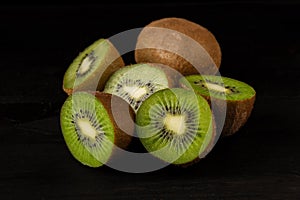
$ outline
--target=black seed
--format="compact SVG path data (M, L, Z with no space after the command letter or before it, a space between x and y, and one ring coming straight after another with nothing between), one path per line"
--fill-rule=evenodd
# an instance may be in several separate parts
M169 111L169 110L168 106L165 106L165 110L168 111Z

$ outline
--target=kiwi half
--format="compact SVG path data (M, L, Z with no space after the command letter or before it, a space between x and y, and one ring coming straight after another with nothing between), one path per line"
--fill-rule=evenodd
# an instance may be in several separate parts
M136 130L137 134L145 148L154 156L168 163L180 166L187 166L199 161L202 154L207 152L215 134L214 122L209 105L205 99L191 91L179 88L168 89L168 88L156 92L143 102L136 114L136 122L137 126Z
M183 87L187 88L191 88L198 94L202 96L209 101L210 105L213 100L216 106L216 110L213 110L216 118L226 115L225 119L224 126L222 130L222 135L225 136L231 135L235 133L245 124L249 117L253 109L254 104L256 96L255 90L249 85L244 82L236 80L231 78L218 76L206 75L190 75L181 79L181 83ZM217 126L218 129L218 123Z
M63 78L63 89L66 93L70 95L74 90L81 91L94 91L98 90L99 91L103 90L105 83L112 73L118 69L124 66L123 60L119 54L117 50L109 40L101 38L89 46L75 58L66 71Z
M155 92L159 90L171 87L175 84L174 80L176 80L171 71L168 71L167 67L160 64L146 63L142 63L136 64L129 65L118 70L113 74L107 82L103 91L104 92L116 95L122 98L130 104L136 113L143 101L153 94Z
M221 63L221 49L218 42L213 34L206 28L196 23L183 18L169 17L171 18L164 18L153 21L144 27L140 33L137 40L135 54L135 59L137 63L145 62L160 63L173 67L183 75L199 74L199 70L201 74L216 74Z
M60 117L60 121L62 133L67 146L72 155L80 162L85 165L92 167L98 167L106 163L112 157L115 146L122 148L126 148L129 144L131 140L130 134L133 134L134 128L134 124L130 118L123 117L123 125L126 124L127 130L131 130L131 133L127 134L122 130L116 122L112 113L111 101L113 96L109 94L97 92L95 93L77 91L68 96L61 109ZM115 109L119 110L119 115L125 114L128 109L129 105L125 101L118 97L113 98L118 101Z

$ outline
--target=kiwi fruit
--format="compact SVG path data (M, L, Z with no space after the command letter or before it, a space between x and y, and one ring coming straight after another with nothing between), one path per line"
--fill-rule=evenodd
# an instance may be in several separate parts
M137 40L135 52L135 59L137 63L145 62L160 63L171 66L183 75L202 74L216 74L221 64L221 49L218 42L213 34L206 28L196 23L184 18L168 17L170 18L164 18L153 21L146 25L139 34Z
M141 63L137 64L128 65L116 71L109 79L106 83L105 87L103 92L113 94L118 96L122 98L130 104L136 113L143 101L153 94L155 92L159 90L171 87L176 84L175 81L177 79L175 72L171 71L170 68L161 64L147 63Z
M67 69L64 75L63 80L63 90L69 95L74 91L99 91L103 90L105 83L113 72L125 65L123 60L118 51L108 39L100 38L92 44L84 49L73 61Z
M155 157L167 163L179 166L188 166L199 161L203 153L208 154L207 150L210 149L211 142L215 136L215 129L213 116L208 103L204 98L191 91L180 88L168 88L158 91L153 94L143 102L136 114L136 133L144 147L149 152Z
M60 124L64 140L69 150L75 159L84 165L92 167L99 167L108 162L113 155L116 147L124 149L128 146L131 141L131 136L134 131L134 125L133 121L134 117L134 113L129 105L122 99L116 96L110 94L99 92L93 92L77 91L68 96L61 108L60 117ZM113 109L118 110L118 119L122 118L121 124L115 120L115 117L112 112L112 99L115 101ZM126 130L130 132L124 132L121 126L126 126ZM129 113L128 117L125 116Z
M216 105L216 109L213 109L216 118L220 117L225 116L225 121L222 128L217 123L217 128L222 129L222 136L227 136L232 135L238 131L246 122L251 114L255 101L256 96L256 92L253 87L246 83L235 79L226 77L210 75L190 75L180 80L181 84L184 88L189 88L194 90L198 94L202 96L209 101L210 105L213 101Z

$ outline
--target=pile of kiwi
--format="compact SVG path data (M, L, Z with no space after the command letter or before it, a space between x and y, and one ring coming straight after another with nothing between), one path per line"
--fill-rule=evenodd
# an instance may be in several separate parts
M136 63L126 64L113 44L108 39L102 38L96 41L81 52L68 67L63 78L63 89L66 93L67 97L61 109L60 116L62 134L70 152L80 163L92 167L98 167L107 163L118 153L117 148L128 149L134 138L138 138L140 143L153 157L169 164L180 166L188 166L195 163L206 156L212 149L218 138L232 135L238 132L247 121L252 111L255 102L256 92L251 86L244 82L217 74L221 64L221 49L214 35L206 28L198 24L183 18L170 17L153 21L144 27L137 38L134 54Z

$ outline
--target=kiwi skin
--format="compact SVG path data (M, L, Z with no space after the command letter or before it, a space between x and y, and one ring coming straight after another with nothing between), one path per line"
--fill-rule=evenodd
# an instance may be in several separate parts
M179 71L182 75L186 75L199 74L199 72L192 64L182 57L177 54L165 50L159 49L148 48L146 44L149 43L154 44L158 41L157 37L163 37L170 38L169 34L165 33L162 31L155 34L152 30L147 29L147 27L152 27L165 28L180 32L193 39L201 45L207 52L215 63L215 66L211 66L212 64L210 59L199 60L196 56L191 57L194 63L205 62L200 64L208 69L206 69L200 73L205 74L215 74L220 66L221 64L221 59L222 55L220 46L214 35L210 31L204 27L198 24L183 18L170 17L153 21L147 25L145 27L141 32L138 37L135 53L135 59L137 63L144 62L161 63L172 67ZM194 55L193 49L186 48L182 50L185 51L187 55ZM175 37L172 45L181 44L180 40ZM173 48L178 49L182 48L181 45ZM146 48L139 49L139 46ZM164 44L160 44L160 46L164 47Z
M93 94L94 94L97 99L102 103L104 107L107 111L114 126L115 138L114 144L119 147L123 149L126 149L130 143L131 142L135 127L134 122L135 114L133 110L127 102L117 96L110 94L97 91L93 92L89 92ZM113 106L118 106L115 108L114 109L119 111L117 113L113 113L112 110L112 98L115 98L116 104L115 102ZM127 133L122 130L118 124L122 123L122 126L126 126L126 130L129 130L129 133ZM130 118L126 117L127 114L129 109ZM122 119L122 121L119 120ZM116 120L117 117L117 122Z
M223 116L225 111L225 119L223 127L217 127L218 132L221 132L221 136L223 137L230 136L236 133L240 130L240 128L244 126L251 114L253 109L256 97L257 96L253 96L252 98L241 101L239 101L227 100L227 101L211 97L206 96L202 96L208 101L210 107L213 101L216 106L213 111L215 116ZM226 111L223 106L226 105ZM198 93L198 95L202 95L200 94Z
M65 78L64 78L62 86L64 92L65 92L69 95L73 93L73 91L102 91L104 88L105 84L111 75L120 68L125 66L125 64L122 58L117 50L114 46L109 40L101 38L93 43L92 45L93 45L102 41L107 42L109 46L109 49L107 54L104 59L104 62L101 63L102 66L106 67L106 69L101 69L101 67L93 74L86 78L86 80L81 84L75 87L76 88L65 87ZM86 51L91 45L88 47L86 47L86 49L78 55L78 57ZM64 77L66 77L68 72L68 68L65 73ZM75 62L77 61L76 58L72 61ZM101 77L98 76L102 73Z
M256 97L256 95L255 94L252 98L241 101L232 101L228 100L227 103L227 109L226 116L222 133L223 136L229 136L234 134L246 123L252 112Z

